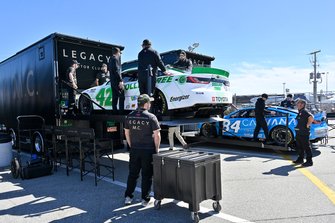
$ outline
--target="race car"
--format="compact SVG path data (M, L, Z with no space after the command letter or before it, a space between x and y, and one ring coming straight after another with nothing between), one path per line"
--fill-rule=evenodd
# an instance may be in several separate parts
M153 104L154 112L164 115L173 112L190 112L194 115L199 114L205 114L222 113L226 106L232 103L232 94L230 90L229 82L228 78L229 72L220 69L205 67L195 67L190 71L185 71L170 67L167 69L168 75L163 75L162 71L158 71L155 94L154 96L155 100ZM100 109L112 110L112 93L110 83L107 82L100 86L93 87L83 91L77 104L80 111L83 115L90 115L93 110L102 110ZM137 78L137 67L130 69L124 70L122 74L125 90L125 110L135 110L137 107L137 98L139 95L139 88Z
M225 116L222 124L217 123L213 124L209 123L202 123L200 129L200 133L205 136L213 136L213 134L218 135L222 130L222 135L226 137L239 137L252 139L254 130L256 126L255 113L255 107L249 107L240 109L239 109ZM298 114L298 110L293 110L281 107L267 107L266 111L273 111L275 115L267 115L265 116L269 131L270 138L278 145L284 145L286 138L286 116L288 119L287 140L288 144L294 143L296 134L295 129L297 122L296 118ZM314 123L311 124L310 133L310 141L315 142L319 141L328 136L328 126L326 120L326 112L319 112L314 115ZM257 138L265 138L262 128Z

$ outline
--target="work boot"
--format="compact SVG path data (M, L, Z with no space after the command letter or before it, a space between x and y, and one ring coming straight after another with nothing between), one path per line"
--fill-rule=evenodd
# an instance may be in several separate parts
M306 167L313 166L313 162L312 159L307 159L305 163L302 164L302 166Z
M293 161L294 164L303 164L304 163L304 159L303 158L299 156L297 159L298 160Z

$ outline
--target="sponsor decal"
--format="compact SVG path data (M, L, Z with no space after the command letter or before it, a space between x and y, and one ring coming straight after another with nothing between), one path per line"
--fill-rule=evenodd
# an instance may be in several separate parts
M180 102L181 100L185 100L189 99L189 96L191 95L183 95L181 96L175 97L171 97L170 100L170 102L178 102L176 101Z
M222 83L212 82L212 86L221 87L222 85Z
M187 79L186 76L180 76L178 82L181 84L187 83L186 82Z
M163 76L165 77L161 77L157 78L156 83L169 83L173 81L173 77L171 76Z
M243 132L244 128L248 127L252 127L253 129L256 125L256 122L254 118L250 119L236 120L237 121L226 119L223 123L223 130L227 132L229 132L227 131L238 133L240 129L241 130L240 134L244 134ZM277 118L273 119L269 119L267 120L267 124L269 127L271 126L286 125L286 118ZM289 122L289 126L295 126L296 124L295 119L290 119Z
M205 93L203 92L196 92L196 94L203 95Z
M226 97L212 97L212 102L224 102L228 101L228 98Z
M125 90L130 90L139 88L138 87L138 82L136 82L134 83L125 84L125 86L124 84Z

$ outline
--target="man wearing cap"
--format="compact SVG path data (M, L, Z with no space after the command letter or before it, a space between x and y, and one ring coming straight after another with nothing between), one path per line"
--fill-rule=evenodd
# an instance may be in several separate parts
M162 60L158 52L155 50L151 48L151 43L148 39L144 39L142 45L142 50L139 52L138 57L138 79L140 94L148 94L152 96L154 92L156 84L156 78L158 67L159 67L164 74L167 74L166 69Z
M119 48L116 47L112 49L112 53L113 55L110 62L109 66L111 82L112 96L112 107L114 112L117 113L117 111L123 112L124 108L124 102L125 98L124 91L124 85L121 74L121 52ZM117 107L118 102L119 104L119 110Z
M95 81L94 86L99 86L103 84L104 83L105 83L110 80L110 75L108 69L107 64L103 63L101 67L101 72L99 72L96 76L96 77Z
M269 140L268 127L265 118L265 114L272 113L270 114L274 114L274 112L272 111L266 111L265 108L265 102L268 98L268 95L264 93L265 94L262 94L260 98L258 98L255 104L255 110L256 126L254 130L253 137L253 141L257 141L258 139L258 135L261 128L263 129L265 137L265 142L270 143Z
M133 194L136 187L137 180L139 176L139 172L141 171L142 177L141 187L142 195L142 205L146 206L150 200L149 194L151 189L153 173L153 159L152 155L158 153L161 139L160 130L160 126L156 116L149 112L153 98L146 94L142 94L137 98L138 105L138 109L132 112L126 117L125 124L125 134L127 142L130 148L129 173L127 183L127 188L125 192L125 205L131 205L134 196Z
M286 99L281 102L280 106L293 109L294 107L294 103L295 105L292 94L288 94Z
M192 70L192 64L191 60L187 59L186 57L186 53L185 51L181 51L179 57L179 58L173 65L174 67L184 70L188 71Z
M67 89L68 89L69 110L69 111L71 115L76 115L74 114L75 104L76 93L75 89L79 89L78 88L77 84L76 71L79 66L79 64L77 60L73 60L71 61L71 65L67 70L66 75L66 79L68 83Z

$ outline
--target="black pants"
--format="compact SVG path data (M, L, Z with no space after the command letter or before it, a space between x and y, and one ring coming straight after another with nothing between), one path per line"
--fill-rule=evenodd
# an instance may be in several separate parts
M121 91L113 87L111 88L112 90L112 105L113 111L117 111L118 110L117 107L118 102L119 104L119 111L123 111L124 109L124 103L125 99L124 90L121 90Z
M149 96L153 96L156 84L156 75L151 76L149 75L145 72L141 72L140 74L139 72L138 81L140 94L148 94Z
M296 147L299 157L303 159L305 154L306 154L306 158L307 160L311 160L312 158L312 151L309 139L309 135L298 135L297 133L296 138Z
M73 89L68 87L67 90L68 88L68 107L70 111L74 111L75 109L75 105L76 91Z
M152 155L156 152L155 151L154 149L148 151L135 149L131 148L133 149L130 149L129 172L127 183L127 188L125 193L125 197L129 197L133 198L133 194L135 190L140 171L141 171L142 183L141 181L142 199L143 199L148 201L152 183L153 171L153 159Z
M257 140L258 135L261 128L263 129L266 140L268 140L269 139L268 128L266 121L264 117L256 117L256 126L254 130L253 139L256 140Z

